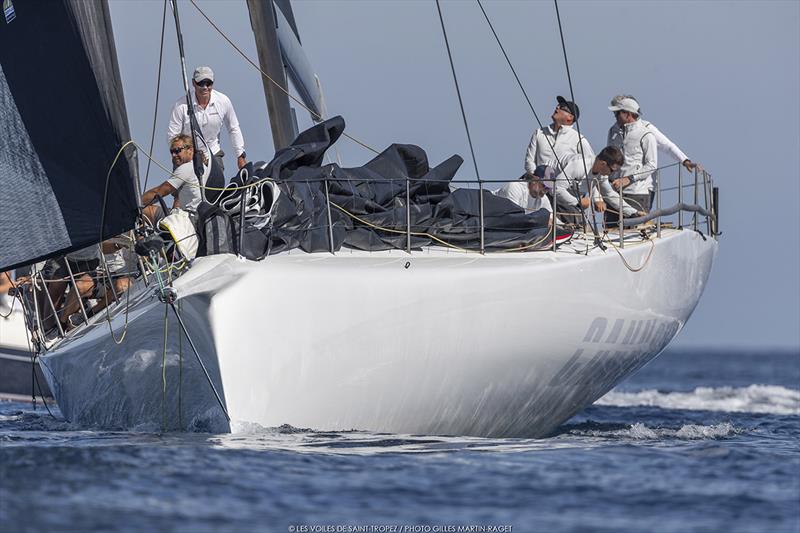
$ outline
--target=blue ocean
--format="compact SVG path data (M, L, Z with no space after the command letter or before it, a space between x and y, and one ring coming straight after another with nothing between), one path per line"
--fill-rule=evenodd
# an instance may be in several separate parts
M331 433L287 426L276 428L240 426L235 434L164 434L94 431L70 426L53 407L54 418L40 405L0 402L0 526L3 531L121 531L450 532L464 531L753 532L800 532L800 352L668 351L545 439L496 439L383 434L355 431Z

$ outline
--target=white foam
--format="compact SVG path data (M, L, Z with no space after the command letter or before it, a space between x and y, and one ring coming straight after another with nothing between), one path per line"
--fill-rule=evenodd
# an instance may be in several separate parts
M651 389L637 392L623 392L611 391L597 401L596 405L619 406L652 406L671 409L700 410L736 412L764 413L786 415L800 415L800 390L771 385L751 385L743 388L727 387L716 388L700 387L690 392L670 392L666 393Z
M642 423L636 423L627 428L610 430L604 429L578 430L571 433L580 435L604 438L618 438L638 440L653 440L676 439L692 440L711 439L719 439L743 433L745 430L735 427L731 424L726 422L709 426L689 424L682 426L678 429L658 427L652 428Z

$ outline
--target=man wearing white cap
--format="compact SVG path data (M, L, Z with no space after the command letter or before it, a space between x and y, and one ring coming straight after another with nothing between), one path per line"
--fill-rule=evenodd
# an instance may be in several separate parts
M619 171L610 176L609 181L612 189L604 191L605 200L613 204L613 200L618 200L620 192L624 204L632 205L636 211L649 212L651 205L652 174L657 168L657 142L651 129L640 120L638 102L631 98L621 98L608 109L614 112L617 127L612 127L608 135L608 145L620 149L624 156L624 163ZM606 211L606 223L614 223L618 220L616 212ZM612 200L611 195L617 196Z
M567 101L563 96L557 96L557 105L551 117L553 122L549 126L537 129L532 136L529 146L526 153L525 166L526 172L530 174L540 165L548 165L565 157L583 152L583 156L587 159L593 158L594 153L587 139L579 134L572 126L579 116L579 106L571 101Z
M657 143L657 147L665 152L683 165L687 170L692 171L697 167L697 164L691 161L685 153L653 124L646 120L640 118L641 122L652 131ZM636 101L639 107L638 101L633 95L617 95L611 101L611 106L617 106L621 100L626 98ZM610 128L609 137L613 131L620 128L619 124L616 122ZM638 115L642 116L641 109L642 108L638 107Z
M239 126L239 122L230 99L222 93L213 89L214 79L214 74L211 68L207 66L200 66L193 72L192 83L194 89L192 96L193 111L205 143L198 138L198 148L210 155L214 155L221 164L224 155L220 146L219 137L223 124L228 130L232 147L237 159L237 168L242 168L246 162L246 156L243 137ZM173 107L167 134L168 141L172 139L179 134L191 134L186 98L182 96Z

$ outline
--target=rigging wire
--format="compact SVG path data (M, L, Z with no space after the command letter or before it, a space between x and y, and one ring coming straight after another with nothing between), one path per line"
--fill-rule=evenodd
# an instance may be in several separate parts
M167 4L168 0L164 0L164 6L162 16L162 20L159 57L156 92L154 106L153 126L152 128L149 153L153 153L155 135L156 131L158 111L158 105L161 81L165 30ZM142 187L143 192L147 190L147 186L151 165L151 160L148 159L145 178Z
M297 104L308 112L314 117L319 120L325 119L321 115L308 107L299 99L293 95L283 86L266 73L254 62L226 35L196 3L195 0L190 0L191 3L213 28L249 63L268 80ZM341 135L347 138L366 149L376 154L380 154L379 151L345 132Z
M440 1L436 0L436 5L439 18L445 43L452 74L458 98L461 113L466 133L475 172L479 187L480 234L480 253L485 253L485 236L483 183L479 171L466 115L465 111L452 55L440 5Z
M571 100L575 103L575 99L565 42L558 4L558 0L554 0L562 48L566 69ZM580 127L578 117L575 117L575 123L579 138L578 148L580 153L584 168L585 177L587 188L591 198L591 183L589 179L581 139ZM598 231L593 202L589 201L589 206L591 214L591 227L596 240L599 241L600 237Z
M450 46L444 22L439 0L435 0L439 18L445 43L452 74L459 103L461 113L471 154L476 175L478 182L482 182L480 176L474 150L470 132L461 94Z
M535 110L534 106L525 89L495 29L482 4L481 0L476 0L489 27L511 71L514 76L519 87L524 96L533 115L540 129L544 130L544 126ZM555 162L561 172L564 173L564 167L560 157L559 157L555 148L555 144L547 135L543 135L546 141L555 156ZM584 223L588 225L588 220L583 209L580 216L583 218ZM582 142L583 140L578 129L580 150L582 155ZM585 162L584 160L584 169L586 172Z

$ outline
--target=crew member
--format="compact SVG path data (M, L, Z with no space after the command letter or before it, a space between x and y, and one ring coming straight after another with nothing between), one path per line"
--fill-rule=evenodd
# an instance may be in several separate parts
M656 140L657 148L662 150L684 166L687 170L692 171L698 166L697 163L692 162L688 156L673 142L653 124L646 120L640 118L640 120L653 134ZM622 99L629 99L635 101L638 110L637 113L641 118L641 109L637 99L631 95L617 95L611 101L611 106L618 106ZM620 128L619 124L615 121L610 130L616 130Z
M535 169L533 173L527 173L522 176L518 180L508 183L494 193L498 196L508 199L524 209L526 213L534 212L540 209L545 209L552 214L552 208L549 199L546 194L546 184L543 180L550 179L552 174L552 168L545 165L540 165Z
M193 73L192 83L194 90L192 94L192 102L195 117L205 144L198 138L199 148L209 156L213 156L218 159L223 169L222 160L224 153L221 149L219 137L223 124L229 132L231 144L237 159L238 168L242 168L246 162L246 156L243 138L237 117L230 99L224 94L213 89L214 79L214 74L211 68L207 66L200 66ZM167 133L168 142L177 134L191 134L186 98L182 97L174 104Z
M560 219L566 223L577 226L582 224L582 213L593 201L595 210L599 212L606 212L606 201L615 209L619 209L619 201L611 195L604 201L601 191L607 191L611 189L608 183L608 176L619 171L624 162L622 152L615 147L607 146L597 155L585 161L578 155L572 155L563 159L559 168L555 172L555 210ZM632 216L641 214L625 205L625 216Z
M610 128L608 136L608 144L621 150L625 160L621 169L608 178L611 188L604 191L604 197L607 202L614 200L618 202L621 193L623 202L633 207L634 211L649 212L651 205L652 174L657 168L657 142L652 130L640 120L638 102L629 98L623 98L609 108L614 114L617 127ZM617 213L609 211L606 215L606 224L617 223Z
M567 156L582 153L587 159L593 157L594 153L587 139L579 135L573 127L574 122L579 119L579 106L573 102L567 101L563 96L558 96L555 110L551 117L553 122L549 126L537 129L532 136L526 155L525 164L526 173L532 174L539 165L548 165Z
M156 196L166 197L170 195L174 196L173 208L180 208L192 214L196 213L197 208L202 200L202 193L198 179L195 174L192 162L194 151L191 136L184 134L178 134L170 140L170 151L174 168L173 175L161 184L145 192L142 196L143 213L153 225L166 215L159 203L152 203ZM206 171L210 168L205 164Z

